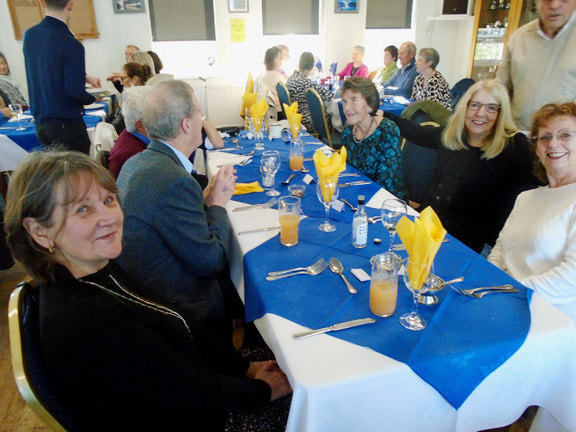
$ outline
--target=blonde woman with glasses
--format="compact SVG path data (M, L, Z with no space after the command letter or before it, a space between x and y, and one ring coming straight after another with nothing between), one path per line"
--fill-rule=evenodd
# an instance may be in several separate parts
M420 209L431 205L439 216L448 232L477 252L481 252L486 245L492 246L513 206L515 198L521 191L535 187L538 183L532 173L533 150L527 137L518 131L512 119L509 99L506 89L494 80L485 80L476 83L463 95L461 101L445 127L422 126L388 112L383 114L398 125L402 136L414 144L438 150L433 179Z

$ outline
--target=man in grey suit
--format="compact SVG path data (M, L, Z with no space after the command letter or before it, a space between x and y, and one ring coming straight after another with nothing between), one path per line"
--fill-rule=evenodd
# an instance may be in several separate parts
M227 262L229 246L229 224L225 207L234 192L236 178L233 166L223 166L204 191L190 172L194 169L188 158L202 143L202 116L198 102L191 87L183 81L165 81L157 84L146 98L143 121L151 141L147 148L129 159L122 168L117 181L125 215L124 230L124 248L119 260L120 265L151 289L155 290L167 304L179 310L193 313L195 317L218 336L230 340L231 323L226 317L222 292L216 277L224 268Z

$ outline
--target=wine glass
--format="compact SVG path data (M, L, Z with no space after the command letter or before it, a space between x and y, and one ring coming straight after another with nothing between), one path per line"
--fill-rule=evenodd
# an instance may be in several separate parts
M302 135L301 129L300 125L290 125L290 131L293 141L298 141L301 139Z
M318 226L318 230L325 232L332 232L336 230L336 226L330 223L329 218L329 212L333 202L337 199L339 190L338 187L338 176L333 177L326 177L325 181L321 182L319 181L317 185L317 196L320 202L324 205L326 213L326 220Z
M274 150L269 150L263 152L261 160L261 164L262 180L264 187L272 187L265 195L272 196L276 196L281 195L279 191L275 190L274 186L275 184L275 175L279 169L281 160L279 151Z
M11 113L11 114L17 118L18 126L15 130L20 131L25 130L25 128L21 126L21 116L23 112L23 109L21 104L17 103L9 104L9 106L8 107Z
M398 199L388 199L383 202L381 212L382 222L384 226L388 231L390 237L389 248L389 252L392 252L392 249L396 234L396 226L401 217L407 214L407 205L405 201Z
M255 146L255 150L264 150L263 135L262 129L263 125L263 118L261 117L254 117L256 118L252 118L252 123L254 127L254 134L257 141Z
M418 301L420 294L426 293L429 289L433 282L434 277L432 271L433 267L433 263L425 264L420 264L409 260L404 271L403 279L406 286L413 294L413 306L411 312L403 314L399 320L402 326L410 330L415 331L423 330L427 326L427 322L422 316L418 314Z
M291 132L287 129L283 129L281 134L283 141L287 144L288 144L292 141L292 137Z

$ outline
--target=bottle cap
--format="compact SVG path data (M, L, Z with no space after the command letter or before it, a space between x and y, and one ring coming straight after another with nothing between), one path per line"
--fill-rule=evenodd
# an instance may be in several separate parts
M365 202L365 196L363 195L359 195L358 198L358 204L363 205Z
M374 240L373 241L375 245L380 245L382 241L380 238L374 238Z

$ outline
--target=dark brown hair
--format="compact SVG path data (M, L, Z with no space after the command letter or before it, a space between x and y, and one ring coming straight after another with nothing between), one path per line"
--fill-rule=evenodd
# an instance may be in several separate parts
M362 77L353 77L344 81L343 85L340 90L340 95L342 96L346 90L349 90L360 93L364 98L371 109L371 115L375 116L380 104L380 97L375 85L370 79Z
M539 130L552 119L561 116L566 116L576 118L576 104L573 102L567 102L565 103L549 103L540 108L532 117L531 131L531 140L534 146L536 147ZM549 184L546 170L536 153L535 155L533 165L533 172L537 178L546 184Z
M152 75L151 69L148 65L144 65L134 62L129 62L124 65L123 68L126 73L130 78L134 77L138 77L144 86L148 80Z
M83 196L94 182L116 195L118 190L114 180L109 171L88 156L74 151L49 150L42 152L33 152L21 162L11 177L7 197L5 220L5 228L8 243L14 257L23 264L30 275L45 281L53 279L52 270L55 263L53 254L35 241L24 227L23 222L26 218L32 218L44 227L53 227L55 223L53 216L57 206L65 206ZM86 175L90 180L87 185L85 181Z

